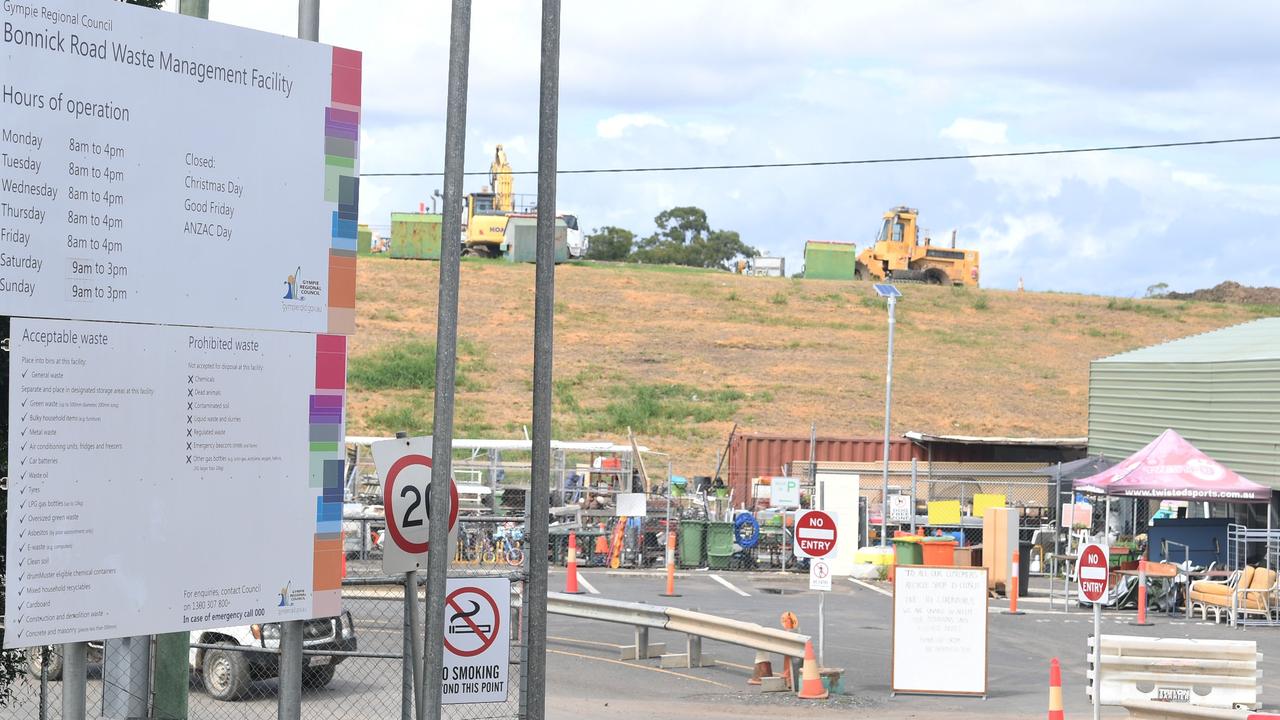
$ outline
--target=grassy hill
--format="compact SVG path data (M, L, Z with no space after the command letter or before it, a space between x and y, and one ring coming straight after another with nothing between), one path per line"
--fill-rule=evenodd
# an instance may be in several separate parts
M882 433L886 330L886 309L868 285L849 282L746 277L684 268L577 263L559 267L556 282L555 432L560 439L623 439L628 425L651 448L671 453L677 473L708 470L734 421L748 431L807 434L811 422L828 435L876 436ZM1084 436L1086 431L1088 365L1092 359L1273 314L1278 308L1167 300L1135 300L1066 294L976 290L908 285L897 310L893 429L981 435ZM431 431L438 263L361 257L358 273L358 331L351 344L349 433L387 434L399 429ZM462 264L456 433L461 437L520 437L531 416L533 265L468 260Z

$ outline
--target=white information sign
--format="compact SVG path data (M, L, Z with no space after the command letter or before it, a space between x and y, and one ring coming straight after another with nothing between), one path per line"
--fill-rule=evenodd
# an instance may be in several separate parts
M831 567L825 560L815 558L810 560L809 589L813 591L832 591L832 586Z
M772 477L770 483L770 506L777 508L800 508L800 480L796 478L782 477Z
M392 574L417 570L425 564L429 547L429 498L432 470L433 439L429 436L378 441L370 445L382 487L383 502L388 536L383 544L383 571ZM451 483L449 525L450 557L454 556L459 503L456 483Z
M12 318L11 333L8 451L9 469L6 648L329 616L340 611L342 459L314 453L311 443L342 438L342 394L321 396L316 387L331 374L339 384L345 374L343 337L324 336L338 343L334 358L324 360L324 339L309 334Z
M647 514L647 508L646 495L643 493L620 493L615 496L616 500L616 504L615 513L617 517L645 517Z
M43 0L6 6L0 56L3 78L0 118L0 314L9 315L339 333L353 332L360 75L360 53L121 3Z
M508 697L508 673L510 662L510 625L512 618L510 607L510 579L464 577L447 579L446 594L442 704L484 703L505 702Z
M889 496L889 512L888 519L892 522L910 522L911 518L911 496L900 494Z
M893 605L893 627L891 688L894 693L985 695L987 684L987 644L988 640L987 577L985 568L939 568L899 565L895 570Z

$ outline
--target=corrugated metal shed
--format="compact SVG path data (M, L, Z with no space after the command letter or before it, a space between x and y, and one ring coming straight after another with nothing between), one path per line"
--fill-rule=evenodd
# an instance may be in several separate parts
M1126 457L1146 445L1163 430L1172 428L1210 456L1253 481L1280 488L1280 318L1267 318L1101 359L1091 362L1089 401L1089 454L1103 454L1112 459Z
M809 460L809 438L805 436L781 436L741 434L733 437L727 460L726 483L735 490L735 497L748 497L751 477L783 475L783 466L798 460ZM825 437L819 436L814 446L816 460L827 462L880 462L883 455L883 442L879 439ZM904 439L890 439L890 460L897 461L921 460L925 458L923 449Z

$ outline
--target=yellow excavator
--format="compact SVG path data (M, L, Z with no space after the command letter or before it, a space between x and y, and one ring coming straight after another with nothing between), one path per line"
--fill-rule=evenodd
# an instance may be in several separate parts
M956 249L954 230L949 248L934 246L929 237L920 238L917 209L900 206L885 212L880 232L874 243L858 255L855 267L855 278L861 280L887 280L891 282L923 282L929 284L979 286L979 253L974 250Z
M497 145L490 171L490 185L466 196L466 227L464 231L463 246L464 254L486 257L496 257L500 255L509 215L514 212L513 178L510 165L502 145Z

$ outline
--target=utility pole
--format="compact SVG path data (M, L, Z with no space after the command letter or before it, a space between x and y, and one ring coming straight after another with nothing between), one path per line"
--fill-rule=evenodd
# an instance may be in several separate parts
M888 335L883 446L881 529L880 547L887 547L887 531L890 443L892 379L896 300L901 296L900 291L892 284L885 283L873 285L878 295L886 299L888 312Z
M560 0L542 0L542 11L538 159L537 236L535 286L532 459L528 527L529 547L525 602L528 610L527 625L526 720L545 720L548 516L549 512L553 354L555 248L560 30Z
M443 634L445 627L445 597L449 559L448 544L456 372L457 328L462 213L471 8L471 0L452 0L447 90L442 234L437 318L436 383L433 428L433 462L428 506L429 524L423 674L418 700L418 718L437 720L442 717Z

